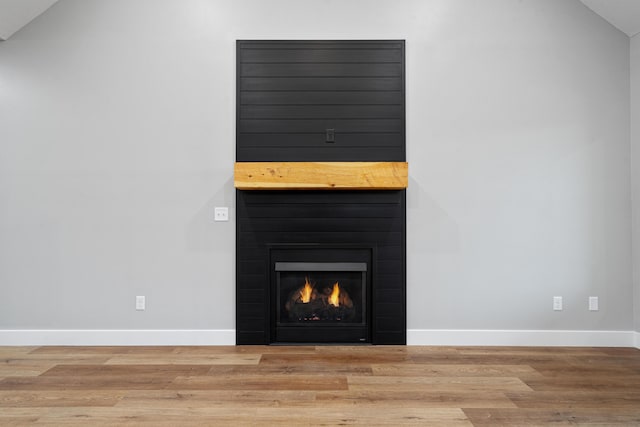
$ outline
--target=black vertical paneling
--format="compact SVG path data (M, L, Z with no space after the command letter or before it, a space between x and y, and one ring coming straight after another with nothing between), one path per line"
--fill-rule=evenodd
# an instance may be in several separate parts
M350 245L355 247L374 248L372 284L372 314L371 337L374 344L406 344L405 273L405 211L405 190L399 191L345 191L335 192L313 191L237 191L237 310L237 344L266 344L270 343L269 292L270 279L269 258L269 248L275 245L315 244L322 245Z
M237 41L237 62L236 161L405 161L405 141L404 40L374 41L245 41ZM334 142L327 142L327 129L332 129L335 136Z

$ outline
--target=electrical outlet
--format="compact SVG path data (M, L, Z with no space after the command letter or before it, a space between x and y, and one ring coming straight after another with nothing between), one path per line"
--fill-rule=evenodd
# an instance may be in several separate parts
M590 296L588 300L589 302L589 310L592 311L598 311L599 309L599 304L598 297L596 296Z
M561 296L554 296L553 299L553 310L555 311L559 311L563 310L563 300Z
M136 296L136 310L142 311L146 309L146 297L144 296Z
M227 221L229 220L229 216L228 207L215 207L214 210L214 220L217 221Z

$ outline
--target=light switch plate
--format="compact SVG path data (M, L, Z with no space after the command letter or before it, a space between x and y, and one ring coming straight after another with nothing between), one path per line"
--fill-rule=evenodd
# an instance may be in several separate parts
M589 310L592 311L598 311L599 309L599 304L598 297L596 296L590 296L588 302L589 300Z
M136 310L145 310L146 308L146 300L145 296L136 296Z

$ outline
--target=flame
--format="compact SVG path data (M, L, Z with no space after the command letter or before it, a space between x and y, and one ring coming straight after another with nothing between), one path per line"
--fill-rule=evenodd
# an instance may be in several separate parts
M305 277L305 282L304 286L300 289L300 300L304 303L309 303L311 299L313 287L312 286L309 282L309 278Z
M339 304L340 289L339 284L337 281L333 286L333 290L328 299L329 304L334 306L337 307L341 304Z

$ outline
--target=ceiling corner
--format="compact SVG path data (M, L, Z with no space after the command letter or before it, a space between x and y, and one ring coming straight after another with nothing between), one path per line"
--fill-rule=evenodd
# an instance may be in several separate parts
M583 4L617 28L629 36L632 37L640 32L640 0L580 0Z
M0 40L6 40L22 28L57 2L59 0L0 0Z

